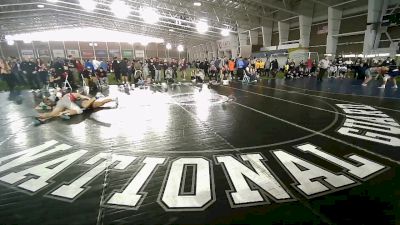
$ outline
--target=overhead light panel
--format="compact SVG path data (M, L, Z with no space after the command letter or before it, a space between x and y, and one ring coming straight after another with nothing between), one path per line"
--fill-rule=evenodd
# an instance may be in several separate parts
M149 7L143 7L140 11L140 15L142 19L143 19L145 23L150 24L154 24L158 22L160 18L160 16L157 10L153 8Z
M41 4L38 4L37 7L40 8L44 8L45 6Z
M194 2L194 6L201 6L203 4L200 2Z
M53 3L57 3L59 1L57 0L46 0L49 2Z
M169 51L172 47L173 46L169 43L168 44L167 42L166 47Z
M196 28L199 33L202 34L206 33L208 31L209 27L207 23L208 22L203 21L200 21L196 24Z
M14 40L7 40L7 44L10 45L14 45L15 41L14 43Z
M89 12L95 11L94 10L96 7L97 3L93 0L80 0L80 4L82 8Z
M118 0L114 0L110 6L111 11L112 11L117 18L123 19L127 18L130 14L131 13L131 9L125 2Z
M169 29L169 32L173 32L174 30L173 29Z
M32 43L32 40L28 39L25 39L24 38L23 43L28 44Z
M221 35L227 37L225 36L229 36L230 32L230 30L228 29L222 29L221 31Z
M165 41L162 39L153 37L123 32L103 29L101 28L72 28L68 29L64 29L50 30L38 32L26 33L11 35L6 35L5 40L21 40L44 41L44 42L51 41L77 41L93 43L106 42L111 42L140 43L144 42L151 43L162 43ZM94 34L102 34L100 35L92 35Z
M181 45L178 45L177 48L178 52L182 52L184 49L185 48Z

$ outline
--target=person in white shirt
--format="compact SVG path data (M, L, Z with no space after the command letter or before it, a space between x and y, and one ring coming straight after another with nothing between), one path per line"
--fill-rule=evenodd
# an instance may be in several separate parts
M326 59L326 58L322 58L324 59L320 60L319 65L319 73L317 77L317 81L322 81L322 79L325 74L326 73L329 66L329 60Z

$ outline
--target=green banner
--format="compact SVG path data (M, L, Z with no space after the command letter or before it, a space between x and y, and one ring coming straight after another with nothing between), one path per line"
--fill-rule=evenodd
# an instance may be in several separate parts
M133 51L131 50L123 50L122 54L123 58L133 58Z

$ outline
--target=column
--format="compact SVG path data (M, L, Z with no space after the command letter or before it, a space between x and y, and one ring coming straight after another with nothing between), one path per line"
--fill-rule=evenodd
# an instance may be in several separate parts
M336 55L336 51L338 42L338 38L336 35L340 34L339 33L341 22L342 14L343 14L342 10L336 9L332 7L328 7L328 33L327 38L326 53L329 54Z
M279 40L279 45L282 45L282 43L287 42L289 38L289 23L285 23L285 22L278 21Z
M310 35L312 23L312 17L303 15L300 15L299 18L300 39L300 46L303 47L309 47L310 39Z
M246 45L247 45L248 33L249 32L247 32L242 29L238 28L238 32L239 46Z
M213 53L212 52L213 58L215 58L219 57L218 47L215 41L214 41L210 43L211 50Z
M232 58L237 58L239 53L239 44L238 35L234 34L231 34L231 39L232 43L231 50L232 54Z
M382 15L387 8L388 2L388 0L383 0L379 1L373 0L369 0L368 3L368 10L367 25L368 23L366 30L365 34L364 39L363 53L366 55L371 53L374 49L378 48L380 39L381 38L380 25L381 19L383 15Z
M256 30L250 30L249 33L250 41L250 45L258 45L258 31Z
M0 43L0 50L1 56L4 60L5 58L5 57L4 53L2 49L2 45L1 47L2 43Z
M270 47L272 42L272 37L273 25L273 21L263 22L263 26L261 26L262 35L263 43L263 47Z

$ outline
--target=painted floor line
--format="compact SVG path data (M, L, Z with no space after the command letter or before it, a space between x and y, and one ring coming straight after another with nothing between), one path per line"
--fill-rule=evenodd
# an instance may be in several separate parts
M321 108L314 106L312 106L296 102L295 102L281 98L270 96L262 94L255 92L245 90L237 88L232 87L230 86L229 88L253 94L268 98L270 98L286 102L302 106L314 109L331 113L336 114L343 115L341 116L346 116L346 114L339 112L337 112ZM223 86L226 87L228 88L228 86Z
M308 128L302 126L283 119L269 114L253 108L236 102L232 102L232 103L250 110L261 114L274 119L293 126L324 137L332 140L349 146L357 149L384 159L385 159L398 165L400 165L400 162L392 159L390 158L374 152L372 152L364 148L347 142L331 136L325 134Z
M263 85L259 85L251 84L251 86L262 87L260 88L276 90L290 93L291 94L299 94L307 96L315 97L320 98L331 100L338 101L355 104L361 104L365 105L365 103L363 103L351 101L339 99L323 96L321 96L309 94L297 92L293 93L293 92L288 90L277 88L268 87ZM369 106L371 106L380 109L382 109L390 111L399 112L400 114L400 110L397 110L384 107L372 105Z
M302 88L296 87L289 85L282 84L280 85L288 87L305 91L314 92L330 94L338 95L353 96L365 97L372 98L376 98L380 99L384 98L385 99L400 100L400 98L392 97L380 97L376 96L362 95L355 94L339 93L334 92L322 91L313 90Z
M270 147L286 144L299 141L306 139L307 139L316 135L315 133L311 133L313 134L308 135L298 138L286 141L275 143L270 144L253 146L241 147L236 147L228 149L209 149L205 150L189 151L175 151L171 152L161 151L163 153L173 154L192 153L209 153L224 152L228 152L233 151L240 152L246 150L251 150ZM334 113L335 117L333 121L326 127L317 132L324 132L332 128L337 122L339 118L339 113L334 106L326 102L324 103L328 104L334 111L330 111ZM147 152L156 153L160 151L153 151L155 150L150 151L144 150L134 150L137 152ZM182 107L179 103L175 102L172 103L181 107ZM221 138L227 142L223 137L219 137ZM232 145L228 142L229 145L233 147L233 145ZM192 114L194 114L189 111L188 113ZM196 117L197 120L197 116L193 115L191 115ZM213 132L215 132L214 129Z

